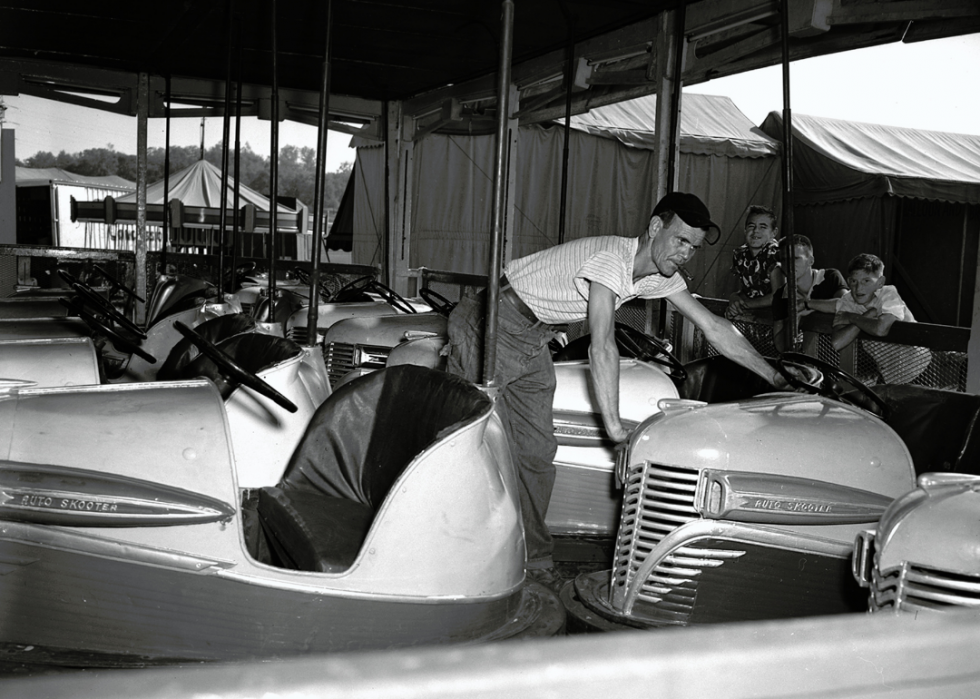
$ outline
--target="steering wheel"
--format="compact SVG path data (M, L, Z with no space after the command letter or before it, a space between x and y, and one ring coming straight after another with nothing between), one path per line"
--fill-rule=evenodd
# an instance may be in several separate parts
M395 309L406 314L413 314L418 312L407 301L391 288L369 276L365 276L354 280L340 288L331 298L331 302L340 302L353 299L347 298L358 293L364 293L371 291L381 296L383 300Z
M625 324L615 323L614 333L617 343L624 352L642 361L653 362L668 367L668 377L677 382L683 382L687 377L687 372L683 364L672 354L664 343L656 338L641 332Z
M147 339L146 333L113 307L112 304L87 285L80 281L70 273L65 270L59 268L58 273L72 288L78 295L96 308L98 312L125 328L142 339Z
M130 354L135 354L151 364L158 362L155 357L121 335L101 318L88 312L81 304L72 299L60 298L59 302L83 320L89 327L105 336L119 351Z
M231 287L240 287L246 275L255 270L256 266L256 261L249 261L238 264L236 267L224 270L224 279L226 283L226 291L235 291Z
M215 345L179 320L175 320L173 326L201 352L214 362L223 373L234 381L247 387L268 398L291 413L295 413L298 409L296 405L277 390L255 374L244 369L228 355Z
M297 267L292 269L292 272L302 284L308 287L311 281L311 273L303 268ZM331 295L329 288L322 277L318 281L319 294L322 299L327 302Z
M93 265L93 268L98 272L116 289L121 290L131 297L145 304L145 299L138 295L135 291L123 284L101 267L97 265Z
M436 311L441 314L448 317L451 312L455 307L456 303L452 302L437 292L427 287L424 287L419 290L420 297Z
M343 302L352 300L358 294L365 292L368 287L373 283L374 279L372 276L363 276L352 281L346 284L330 297L329 302Z
M788 383L795 388L851 404L874 413L882 418L890 411L890 406L867 386L846 371L816 358L800 353L789 352L782 355L777 359L776 368ZM810 384L800 380L786 368L789 363L798 364L804 367L811 367L823 373L823 380L816 385ZM856 396L849 390L845 390L847 386L858 394Z

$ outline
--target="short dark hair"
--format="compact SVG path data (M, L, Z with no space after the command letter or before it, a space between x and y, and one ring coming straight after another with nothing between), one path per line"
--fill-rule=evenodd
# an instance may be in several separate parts
M779 242L780 251L784 253L792 246L794 247L798 246L806 248L813 256L813 245L808 237L801 235L793 235L782 238Z
M881 275L884 269L884 263L878 256L867 253L860 253L850 260L847 267L848 274L855 271L865 271L875 275Z
M764 215L769 217L772 223L773 228L777 228L778 224L776 215L772 209L766 206L753 204L749 206L746 217L746 223L753 215Z
M652 215L651 220L655 216L660 218L662 222L663 227L665 228L669 227L676 214L673 210L666 210L665 211L661 211Z

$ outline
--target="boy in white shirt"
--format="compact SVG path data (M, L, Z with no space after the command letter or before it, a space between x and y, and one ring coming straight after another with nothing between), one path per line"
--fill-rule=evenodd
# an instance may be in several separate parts
M849 289L837 302L832 339L834 348L839 350L851 344L861 332L880 337L886 336L895 321L915 322L915 318L902 299L895 286L885 285L882 260L875 255L863 253L853 258L848 265L846 279ZM927 348L889 345L883 343L867 342L864 347L875 360L886 383L908 383L924 371L931 360L931 354ZM894 352L900 346L898 362L894 361ZM892 361L886 361L886 354L892 354Z

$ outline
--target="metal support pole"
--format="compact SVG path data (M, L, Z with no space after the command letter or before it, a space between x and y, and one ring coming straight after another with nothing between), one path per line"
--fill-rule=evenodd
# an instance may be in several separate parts
M272 120L270 154L270 192L271 206L268 239L268 265L269 269L268 286L270 305L272 312L271 322L276 322L275 311L276 280L275 275L276 243L278 222L277 217L279 135L279 104L277 58L277 31L276 26L277 0L271 0L272 14L271 20L272 62L272 97L271 112Z
M569 39L566 54L566 65L565 126L563 136L563 150L561 180L558 245L565 242L567 191L568 183L570 127L572 93L574 74L574 23L569 20Z
M135 254L135 288L144 299L149 297L146 265L147 261L146 197L147 193L147 136L149 105L149 81L147 73L141 72L138 77L137 104L137 204ZM136 324L142 326L146 319L146 302L140 299L136 299Z
M794 235L793 214L793 185L792 126L790 88L789 43L789 0L782 0L781 5L782 86L783 90L783 197L782 228L785 237ZM785 273L786 281L788 316L784 329L785 346L795 351L799 332L799 318L797 312L797 292L795 254L795 245L789 249Z
M218 274L217 283L219 294L219 299L223 299L225 291L225 244L226 240L229 164L232 74L233 24L232 20L234 0L227 0L226 69L223 122L220 208L218 238Z
M326 0L326 19L324 57L322 68L318 126L314 201L314 215L310 283L310 301L307 320L307 346L315 347L317 343L319 285L321 253L323 237L324 188L328 135L330 92L330 64L332 21L332 0Z
M240 163L241 144L240 140L241 132L242 86L242 27L241 16L236 13L234 20L237 30L236 34L237 42L237 69L235 120L235 150L234 165L233 214L231 256L230 267L233 275L238 265L238 252L240 245L240 210L240 180L241 176Z
M686 5L685 0L678 0L674 26L673 51L671 89L670 143L667 156L667 193L673 192L677 180L678 158L678 146L680 135L682 84L684 46L685 38L684 34L686 15Z
M498 317L499 282L502 269L501 255L504 221L505 176L509 151L507 133L513 40L514 0L502 0L501 40L498 73L497 106L496 160L493 183L493 206L490 248L490 266L488 274L485 343L483 375L484 384L489 387L495 386L496 344Z
M678 147L680 130L686 6L684 0L680 0L677 7L673 12L673 17L666 11L661 14L657 45L659 78L658 82L656 127L658 134L658 185L655 204L665 195L674 191L677 178ZM663 298L659 304L657 335L666 337L669 308L667 300ZM666 139L659 134L666 133Z
M163 214L161 244L160 270L162 274L167 274L167 255L169 243L170 220L169 197L170 144L171 128L171 79L169 73L165 80L165 143L164 166L163 207Z

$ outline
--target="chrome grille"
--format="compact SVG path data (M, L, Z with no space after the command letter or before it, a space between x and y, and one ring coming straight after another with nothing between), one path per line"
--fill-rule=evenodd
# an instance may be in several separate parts
M255 304L241 302L242 312L245 316L252 317L252 312Z
M384 367L391 348L383 346L360 345L338 342L331 342L324 345L324 359L331 387L335 386L342 378L355 369L363 367L375 369L379 369Z
M700 518L694 504L696 490L700 474L698 470L642 462L629 466L626 479L623 510L614 558L611 585L611 605L620 610L624 602L627 588L635 576L640 565L665 536L683 524ZM681 549L674 555L668 557L644 583L640 597L655 602L666 592L664 587L677 583L675 576L690 568L691 561L704 561L706 554L702 551L688 551Z
M889 609L908 611L937 610L967 607L980 608L980 576L948 572L916 565L906 562L900 568L891 570L886 575L874 570L871 603L872 612Z
M307 327L294 326L287 331L286 335L288 339L301 345L305 345L307 341Z
M324 344L324 360L331 387L335 386L340 379L355 368L356 349L354 345L347 343L332 342Z

